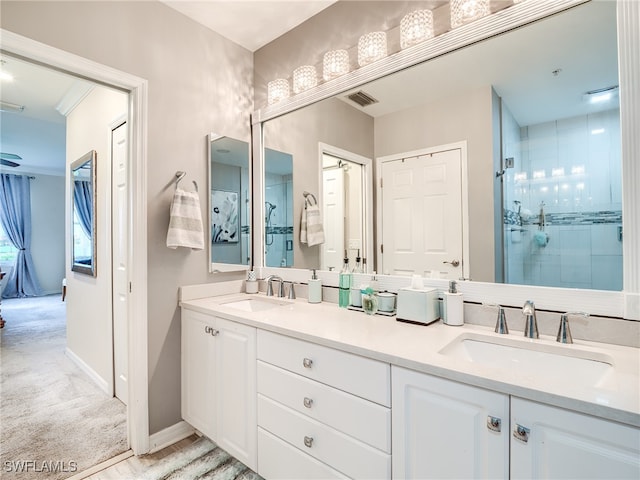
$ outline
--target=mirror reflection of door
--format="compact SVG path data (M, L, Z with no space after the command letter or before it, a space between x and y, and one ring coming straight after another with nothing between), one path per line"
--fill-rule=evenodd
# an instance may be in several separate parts
M321 270L339 270L343 263L345 250L349 259L349 265L353 268L356 263L356 258L363 258L366 254L365 244L364 211L364 168L361 164L329 154L323 153L322 192L323 221L325 233L325 242L321 249Z
M291 154L265 148L265 242L265 266L270 267L293 267L293 158Z
M462 277L463 249L462 206L462 153L460 149L452 149L418 156L382 161L383 186L379 191L382 207L382 250L380 263L383 274L404 275L418 274L425 277L455 279Z

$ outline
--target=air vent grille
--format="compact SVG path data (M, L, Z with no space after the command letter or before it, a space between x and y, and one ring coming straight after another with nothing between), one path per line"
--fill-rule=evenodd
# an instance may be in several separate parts
M361 90L350 95L349 94L347 98L361 106L364 107L377 103L378 103L378 100Z

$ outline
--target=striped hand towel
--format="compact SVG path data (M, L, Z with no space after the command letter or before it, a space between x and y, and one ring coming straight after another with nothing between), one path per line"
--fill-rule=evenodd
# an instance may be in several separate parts
M204 234L198 193L184 190L178 188L175 191L171 205L169 226L167 236L167 247L174 249L178 247L183 247L190 248L194 250L200 250L204 249Z
M309 195L305 200L305 205L302 212L300 238L301 243L307 243L309 247L325 243L325 239L320 209L318 203L310 199Z

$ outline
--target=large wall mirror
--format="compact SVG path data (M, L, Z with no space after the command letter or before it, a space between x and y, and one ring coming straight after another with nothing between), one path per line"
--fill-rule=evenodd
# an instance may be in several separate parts
M230 271L247 269L251 262L250 207L250 175L249 146L247 142L211 133L208 138L209 153L208 172L209 237L210 271Z
M92 150L74 162L70 166L70 196L72 200L72 217L71 221L72 243L72 258L71 271L93 276L97 276L96 261L96 177L96 162L97 158L96 151Z
M331 269L323 246L309 247L299 242L300 218L305 190L323 197L329 188L325 172L335 172L335 163L323 161L322 145L330 145L353 156L370 159L374 174L354 196L355 186L341 182L342 219L325 213L325 220L348 226L354 215L367 219L363 228L376 232L369 250L345 226L331 248L347 251L352 264L357 253L367 257L368 271L398 275L418 274L428 278L467 278L475 281L619 291L623 288L621 161L617 49L616 2L592 1L474 44L263 122L263 147L288 152L293 158L292 186L293 206L293 267ZM364 107L348 97L362 92L376 101ZM362 211L348 214L348 205L361 205ZM367 217L366 205L375 205L375 213ZM375 199L357 203L354 197Z

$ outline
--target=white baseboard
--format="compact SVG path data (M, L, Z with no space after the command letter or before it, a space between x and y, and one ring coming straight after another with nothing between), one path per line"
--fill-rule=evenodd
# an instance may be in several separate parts
M150 435L149 439L150 453L154 453L183 439L197 432L191 425L184 421L181 421L154 434Z
M83 360L67 347L65 350L65 353L69 358L72 361L84 372L95 382L100 389L104 391L107 395L111 395L109 387L108 382L101 377L87 364Z

